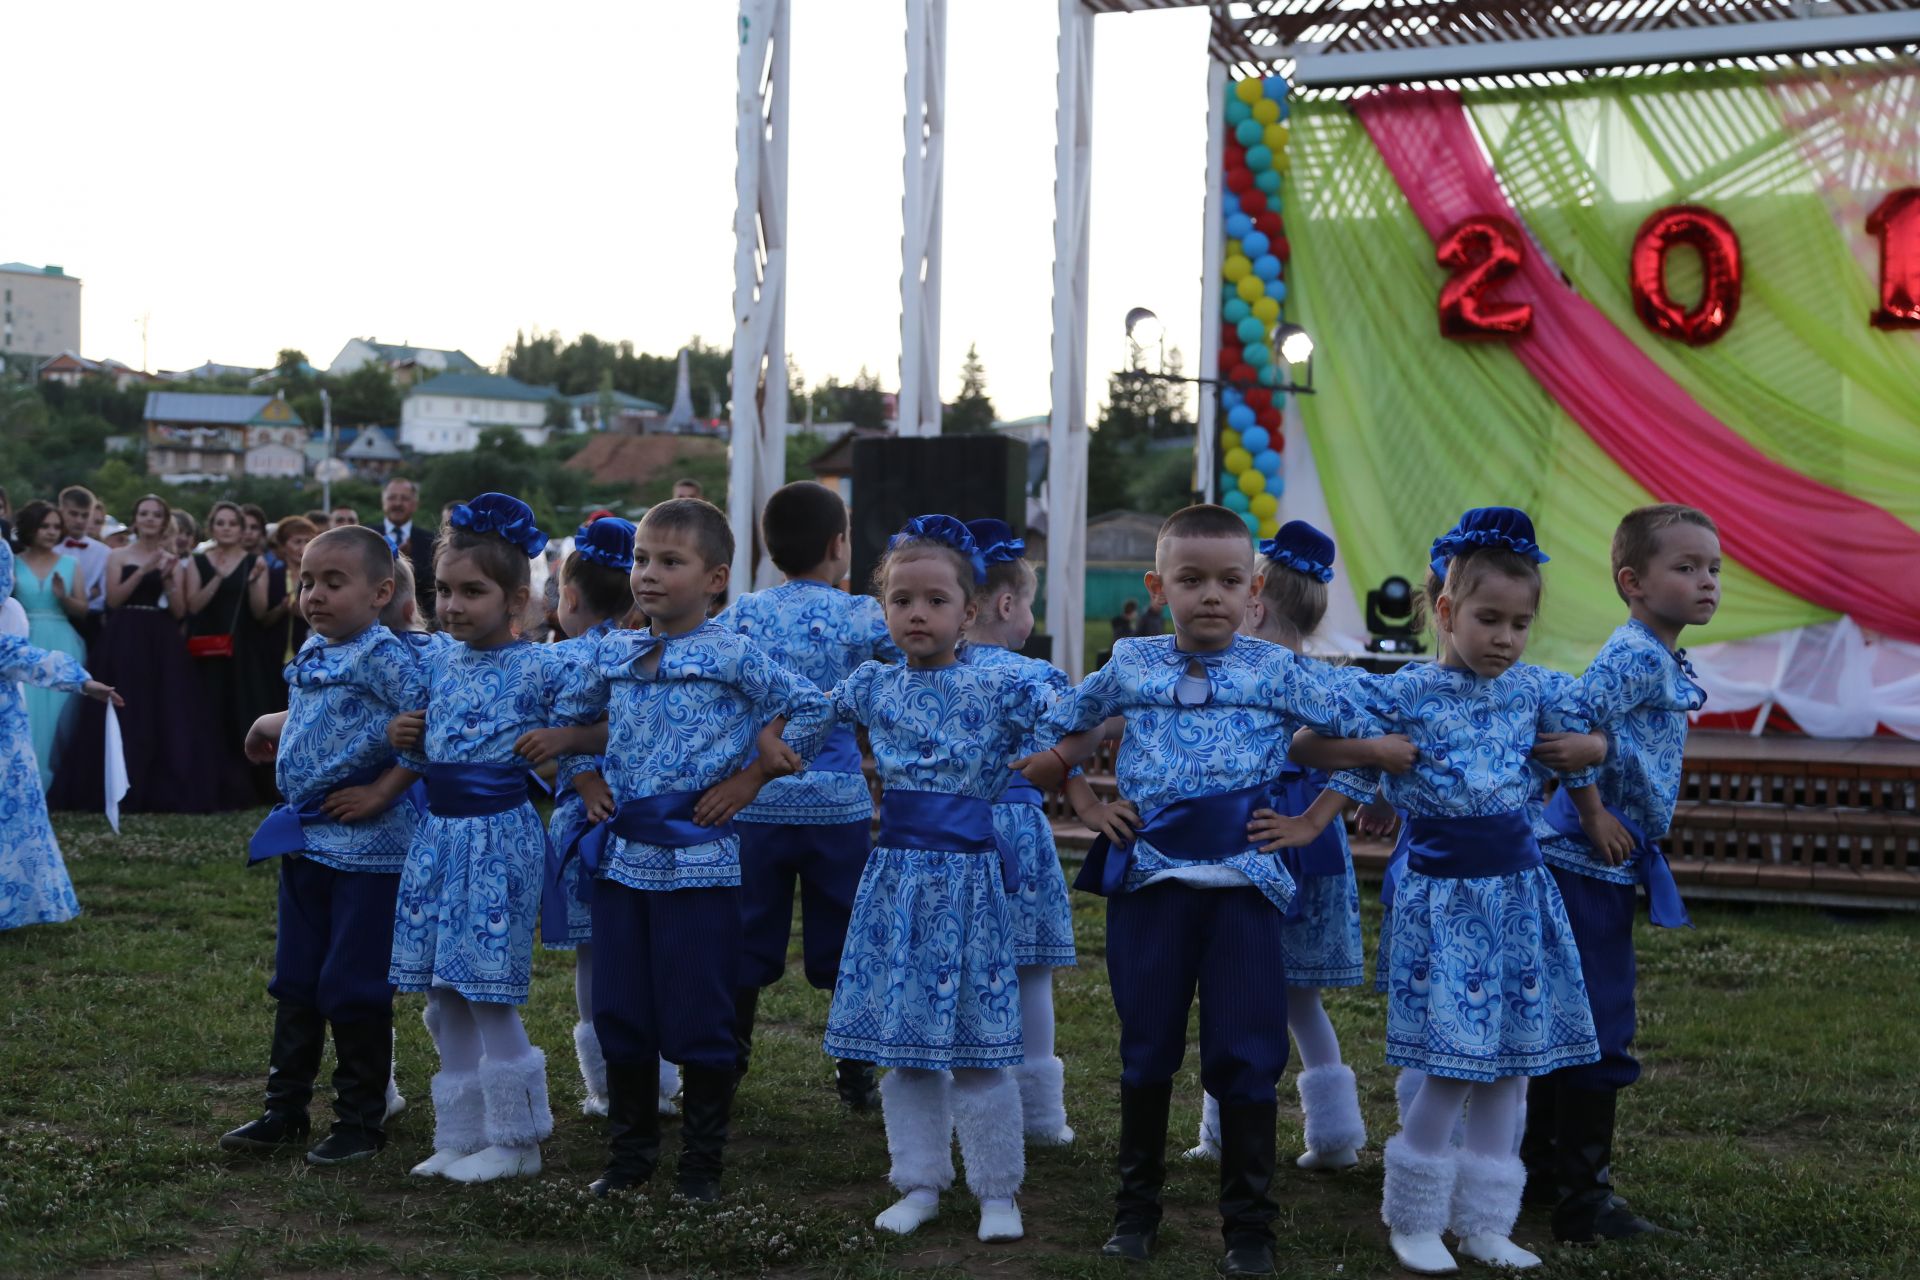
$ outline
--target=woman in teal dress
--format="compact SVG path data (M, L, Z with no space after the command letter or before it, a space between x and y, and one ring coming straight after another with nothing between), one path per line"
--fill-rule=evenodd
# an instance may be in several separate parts
M84 664L87 647L73 624L87 615L86 587L78 581L77 561L59 549L63 533L57 510L49 503L35 500L20 511L16 527L19 563L13 591L30 620L29 642L38 649L65 654ZM42 791L52 782L51 762L61 718L71 699L58 689L27 686L23 691Z

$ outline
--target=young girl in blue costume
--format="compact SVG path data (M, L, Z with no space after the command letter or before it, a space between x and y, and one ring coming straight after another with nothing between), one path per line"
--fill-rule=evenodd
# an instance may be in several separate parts
M1064 1064L1056 1055L1051 971L1077 964L1068 891L1041 791L1018 773L1009 772L1010 780L992 811L999 842L1018 852L1019 888L1007 896L1021 1004L1024 1061L1013 1069L1020 1091L1024 1129L1030 1141L1059 1146L1073 1141L1064 1106ZM986 562L986 579L974 595L975 618L967 630L962 660L1029 680L1035 700L1048 707L1072 688L1064 672L1050 663L1019 654L1033 630L1037 579L1025 556L1025 544L1003 520L982 519L966 522ZM1066 794L1078 814L1092 827L1123 838L1130 828L1117 824L1076 769L1066 784ZM1023 755L1037 747L1031 739L1020 747Z
M1332 823L1311 845L1282 853L1297 888L1282 929L1288 1025L1302 1064L1296 1082L1305 1123L1306 1150L1295 1163L1306 1170L1337 1170L1353 1166L1366 1139L1354 1072L1343 1063L1338 1038L1321 1000L1321 989L1362 985L1364 973L1358 890L1343 823ZM1325 617L1336 549L1332 539L1309 523L1292 520L1259 547L1264 584L1251 603L1241 632L1299 653ZM1302 814L1327 785L1332 768L1374 768L1397 773L1412 767L1414 749L1406 736L1396 734L1364 739L1317 739L1296 749L1275 783L1275 801L1281 814ZM1189 1158L1219 1158L1219 1107L1210 1093L1204 1100L1199 1144L1188 1152ZM1258 840L1266 834L1273 811L1258 811L1252 833ZM1340 680L1361 675L1358 667L1333 667L1328 672Z
M958 1137L969 1187L980 1202L979 1239L1016 1240L1024 1233L1016 1197L1026 1172L1020 1094L1010 1069L1022 1062L1021 1001L1007 894L1018 891L1012 852L998 843L992 807L1006 785L1007 765L1045 710L1028 677L993 664L962 663L955 652L974 613L972 599L987 567L968 528L948 515L916 516L891 541L874 577L893 640L906 657L905 665L864 664L833 691L833 706L841 721L866 725L883 788L879 832L859 886L828 1021L826 1052L893 1067L880 1084L891 1162L890 1181L904 1196L875 1219L879 1229L907 1235L937 1215L939 1195L953 1183L952 1141Z
M453 641L421 652L423 714L397 719L393 736L408 748L402 761L425 775L429 810L415 834L402 875L394 927L390 979L399 990L427 992L427 1021L442 1063L432 1082L436 1124L433 1155L412 1170L468 1183L539 1172L540 1142L552 1132L543 1053L529 1043L517 1007L527 1001L547 834L528 799L526 762L514 750L526 730L556 724L570 669L563 655L516 638L513 624L529 602L529 559L542 551L547 541L524 502L490 492L450 508L435 558L438 624Z
M118 706L125 704L112 688L92 679L77 660L66 654L39 649L18 635L0 636L0 931L36 924L65 922L81 911L50 825L20 684L77 693ZM11 594L15 569L13 552L0 539L0 600Z
M1577 949L1562 902L1531 831L1527 803L1533 787L1528 758L1542 730L1586 729L1591 719L1563 679L1520 662L1540 599L1539 563L1545 560L1527 515L1509 507L1468 511L1454 531L1433 544L1439 660L1359 687L1359 695L1387 728L1408 734L1420 752L1413 770L1383 783L1385 799L1409 814L1407 865L1395 891L1384 950L1388 973L1387 1062L1425 1072L1398 1134L1387 1142L1383 1218L1401 1266L1421 1274L1445 1274L1458 1268L1440 1235L1450 1227L1466 1257L1492 1265L1529 1269L1541 1261L1509 1239L1520 1207L1526 1172L1513 1150L1526 1079L1597 1058L1598 1051ZM1371 799L1375 780L1342 776L1334 786L1354 798ZM1340 807L1340 792L1328 792L1308 810L1308 828ZM1470 1097L1463 1146L1452 1147L1453 1126ZM1591 788L1589 772L1567 778L1567 786Z

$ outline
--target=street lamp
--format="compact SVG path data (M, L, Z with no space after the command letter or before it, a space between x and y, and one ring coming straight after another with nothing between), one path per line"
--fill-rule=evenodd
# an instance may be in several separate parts
M1275 329L1273 341L1278 358L1287 365L1306 365L1304 381L1297 383L1289 380L1268 388L1279 393L1314 394L1311 363L1315 345L1311 335L1299 325L1284 322ZM1164 349L1164 327L1155 313L1145 307L1134 307L1127 312L1125 322L1127 338L1136 351L1146 342L1156 342ZM1237 383L1223 378L1181 377L1165 374L1163 357L1160 371L1150 372L1137 368L1124 371L1116 376L1134 380L1148 380L1222 387L1236 387L1246 391L1262 383Z

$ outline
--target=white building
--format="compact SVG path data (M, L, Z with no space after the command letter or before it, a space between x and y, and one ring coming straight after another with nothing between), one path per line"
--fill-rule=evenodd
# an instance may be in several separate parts
M482 373L482 367L462 351L414 347L407 344L382 343L370 338L349 339L331 363L327 372L336 376L351 373L370 363L381 363L391 371L413 370L421 380L445 373Z
M54 265L39 267L19 262L0 263L0 363L15 357L50 358L67 351L81 351L81 281Z
M527 385L511 377L480 374L448 373L410 388L403 402L399 444L421 454L470 451L477 446L481 433L489 427L513 427L529 444L544 444L550 432L546 424L549 403L559 397L554 389Z

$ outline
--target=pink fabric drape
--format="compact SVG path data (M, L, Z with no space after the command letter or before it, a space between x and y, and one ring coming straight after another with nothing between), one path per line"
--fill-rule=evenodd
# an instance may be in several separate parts
M1691 504L1714 516L1727 556L1802 599L1853 617L1862 627L1920 643L1920 597L1912 588L1920 566L1920 534L1887 512L1787 468L1759 451L1694 401L1600 311L1567 285L1537 251L1499 291L1500 299L1534 305L1532 332L1509 343L1516 357L1617 464L1659 500ZM1454 224L1469 216L1493 213L1526 225L1500 188L1455 91L1387 90L1358 98L1354 109L1427 232L1437 243ZM1622 245L1620 270L1627 271L1627 246Z

